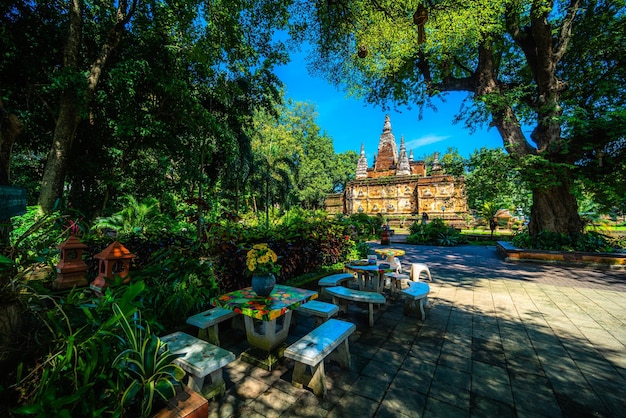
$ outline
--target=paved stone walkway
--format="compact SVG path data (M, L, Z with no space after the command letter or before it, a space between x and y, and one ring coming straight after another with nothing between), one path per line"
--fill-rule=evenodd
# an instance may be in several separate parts
M285 360L275 371L267 372L237 360L226 368L227 392L223 398L210 402L210 417L592 417L626 417L626 271L547 265L506 263L497 258L494 247L428 247L391 244L408 252L401 260L406 267L412 262L427 262L433 276L426 320L403 316L402 301L391 302L379 311L374 328L367 327L367 314L355 305L344 319L356 322L357 330L350 339L353 366L351 370L342 370L334 362L326 365L328 397L320 400L308 390L295 388L290 384L293 363ZM244 333L226 330L222 339L226 348L238 354L247 347ZM304 317L292 331L292 340L312 329L312 321Z

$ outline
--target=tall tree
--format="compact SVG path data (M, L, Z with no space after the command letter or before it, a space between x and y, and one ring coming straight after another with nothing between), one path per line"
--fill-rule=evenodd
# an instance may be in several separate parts
M68 159L80 120L85 117L86 111L85 105L91 102L103 72L111 55L120 42L125 27L133 16L138 0L127 1L123 0L117 2L117 8L109 14L102 24L108 27L108 32L101 45L99 53L89 64L87 68L82 67L81 50L83 46L83 11L84 5L82 0L73 0L69 2L68 16L69 24L61 71L67 74L70 84L65 87L59 99L58 113L51 147L43 175L39 204L43 211L47 213L51 211L56 200L62 196L67 169ZM82 79L82 73L86 70L86 79Z
M582 40L600 36L610 45L618 45L610 36L624 38L616 33L624 19L624 0L576 0L560 1L534 0L530 1L508 0L374 1L367 0L320 2L301 0L294 9L294 35L311 42L318 48L313 68L338 84L346 84L349 91L373 103L384 104L388 103L430 105L432 97L451 91L468 92L471 103L460 116L470 125L487 121L499 131L505 148L520 164L533 192L533 203L529 228L532 235L544 230L566 233L581 232L583 224L578 214L576 200L571 190L578 171L577 163L583 150L593 149L596 138L586 131L578 137L565 129L568 102L564 100L564 93L570 85L567 78L572 74L564 62L573 39L580 35L580 49L590 48ZM606 60L606 75L611 76L622 64ZM603 15L599 25L589 23L588 15ZM609 78L615 89L624 91L615 78ZM523 125L534 125L529 135ZM595 131L608 140L610 133ZM616 92L606 91L607 96Z
M348 182L355 179L356 169L359 157L359 154L353 150L348 150L348 151L334 155L330 170L332 177L332 184L333 182L332 192L336 193L343 192Z

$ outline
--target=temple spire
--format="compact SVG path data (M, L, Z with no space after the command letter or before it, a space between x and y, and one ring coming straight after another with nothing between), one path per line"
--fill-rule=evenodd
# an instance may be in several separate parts
M398 152L396 146L395 138L392 132L390 118L388 114L385 117L384 128L379 140L377 157L374 164L374 172L381 172L389 170L393 168L394 169L398 162Z
M362 178L366 178L367 176L367 167L368 169L367 161L364 148L364 144L361 144L361 148L360 155L357 165L356 174L355 176L357 179Z
M439 152L435 152L434 155L431 172L433 175L437 175L441 173L442 168L439 163Z
M406 175L410 175L411 171L408 157L406 151L404 136L403 134L401 137L400 153L399 158L398 167L396 171L396 175L401 176Z
M391 128L390 118L389 114L386 114L385 116L385 120L384 124L383 133L390 133L392 129Z

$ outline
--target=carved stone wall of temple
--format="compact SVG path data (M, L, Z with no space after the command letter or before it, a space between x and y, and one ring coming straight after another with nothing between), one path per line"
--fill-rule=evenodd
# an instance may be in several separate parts
M407 156L403 137L399 154L392 131L390 119L387 114L375 159L374 167L368 168L363 144L356 172L356 179L348 183L343 194L328 195L325 201L326 210L330 213L381 215L389 218L414 216L417 220L425 211L431 219L443 217L450 224L463 227L468 211L464 178L447 175L440 169L437 152L433 166L433 175L426 177L426 167L424 161L413 161L413 151Z

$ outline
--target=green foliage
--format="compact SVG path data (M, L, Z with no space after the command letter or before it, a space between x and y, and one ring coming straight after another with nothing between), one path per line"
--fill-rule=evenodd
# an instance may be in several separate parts
M412 224L409 229L410 234L406 237L406 242L410 244L428 244L446 246L456 246L460 241L460 233L454 228L445 224L443 220L439 218L435 218L424 225L420 222L417 221Z
M26 375L20 377L19 387L22 392L28 394L24 405L13 411L18 414L44 416L91 416L108 415L147 416L154 400L154 395L165 396L171 393L172 385L184 374L178 367L169 364L173 358L169 352L162 350L162 344L147 325L138 320L129 321L130 316L136 318L140 304L138 297L144 289L142 281L127 286L107 288L102 298L94 297L90 291L74 290L61 299L44 295L31 295L32 332L36 332L40 350L45 353L45 358L30 370L25 367Z
M215 268L214 272L221 291L227 291L249 286L249 278L245 276L246 264L246 253L256 243L267 243L276 252L281 268L276 281L281 283L316 270L321 266L332 265L346 260L353 252L357 241L349 224L331 219L323 212L304 211L293 209L268 228L264 225L249 226L233 223L215 224L207 231L203 241L205 253Z
M286 211L294 205L313 210L322 207L326 194L332 192L338 185L347 182L346 171L353 172L356 161L348 167L349 156L335 156L332 139L323 133L315 121L317 114L312 104L289 101L285 104L276 104L272 112L268 111L257 112L254 118L255 132L252 138L252 148L255 161L249 173L250 192L257 197L256 204L266 211L266 222L269 218L269 209L274 206Z
M440 165L443 169L445 173L454 176L463 176L465 173L465 168L467 164L467 160L461 156L457 148L455 147L449 147L443 155L440 155L438 159ZM435 153L420 158L426 163L427 171L427 175L432 175L432 169Z
M491 149L483 148L471 154L468 164L468 172L465 178L468 206L474 209L478 209L486 202L493 202L501 208L521 208L525 213L529 213L532 202L531 193L523 181L514 160L501 148Z
M520 248L559 251L609 252L615 252L615 246L621 244L609 236L604 235L596 232L589 232L578 234L558 234L547 231L542 231L535 237L530 236L526 231L515 234L512 240L512 244Z
M117 304L113 304L113 309L119 325L123 331L123 335L117 335L123 351L113 360L112 366L116 368L122 377L125 388L121 400L121 406L130 414L140 412L141 417L148 417L158 396L163 402L174 396L179 381L185 376L185 372L178 366L172 363L177 357L168 350L166 345L155 335L150 332L150 328L141 326L135 319L132 323L128 321L127 314L123 312Z
M38 206L29 206L25 214L12 218L12 228L10 236L11 252L11 257L20 260L31 259L39 255L48 255L52 247L60 241L63 232L58 228L60 216L58 212L47 215L41 214Z
M174 238L166 242L162 242L162 248L157 249L149 255L148 261L135 271L131 271L132 280L143 280L146 284L146 289L142 295L142 300L145 307L143 311L145 318L151 318L165 328L175 327L181 319L209 308L209 299L219 293L213 265L204 253L206 245L200 242L187 240L182 238Z
M343 218L346 225L349 225L354 240L357 241L373 239L379 238L381 232L383 220L382 217L376 216L371 216L361 213L351 214L348 218Z
M125 235L134 234L144 234L148 232L153 232L160 231L165 225L163 218L160 212L159 201L155 198L147 198L140 202L133 196L128 195L121 198L125 203L123 209L109 217L97 218L94 224L94 228L101 231L107 229L113 230L117 233Z
M370 247L368 243L363 241L356 244L356 250L357 256L350 259L363 259L367 258L368 252L369 254Z
M151 1L139 2L122 35L122 40L108 56L93 94L86 91L86 77L115 23L117 5L86 1L82 6L82 42L75 69L65 67L63 61L69 23L66 5L45 2L9 3L0 9L0 20L4 35L0 40L0 50L6 51L0 64L3 101L20 119L26 129L13 150L20 162L13 178L36 194L36 187L32 187L50 149L61 93L73 95L79 121L68 162L67 189L72 206L90 215L108 214L111 197L128 194L142 198L174 192L186 198L203 188L204 194L212 192L218 180L232 191L252 164L249 132L253 113L260 108L269 108L278 97L280 82L273 72L274 66L286 60L284 44L273 35L287 24L287 2L218 2L207 11L205 2L193 0L178 4ZM27 52L19 45L31 45Z

